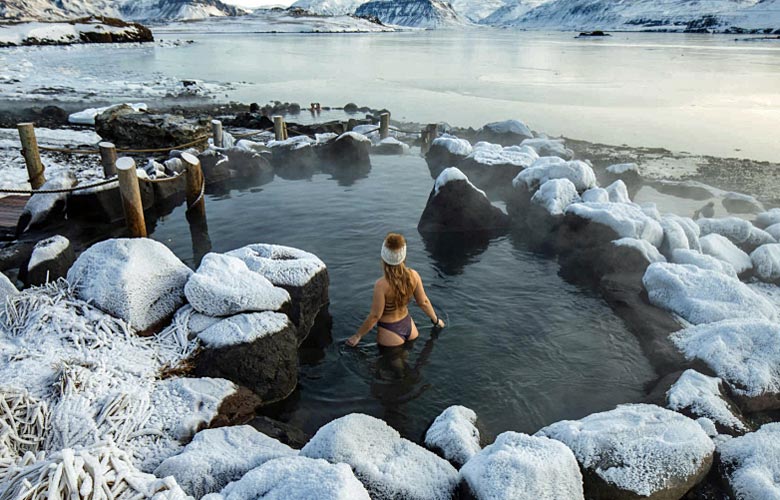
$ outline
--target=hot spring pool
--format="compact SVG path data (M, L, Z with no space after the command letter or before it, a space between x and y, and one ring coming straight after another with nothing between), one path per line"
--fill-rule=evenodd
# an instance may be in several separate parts
M441 246L424 241L415 228L433 183L424 160L414 154L400 157L372 156L373 168L367 177L355 180L335 179L324 173L305 180L276 179L263 185L208 194L206 201L209 235L213 251L222 252L259 241L299 247L317 254L329 267L332 326L330 338L301 351L300 386L289 399L273 408L273 416L312 433L326 422L354 411L381 417L409 439L420 440L430 422L449 405L462 404L476 411L489 438L508 429L530 433L553 421L578 418L644 397L644 385L656 377L634 337L599 296L560 277L556 261L531 251L520 234L506 235L481 246L458 239ZM373 283L381 274L379 252L383 238L388 231L402 232L409 241L408 264L420 272L432 301L449 328L432 336L428 318L413 305L412 313L422 336L401 353L382 354L370 333L356 350L345 346L343 341L355 332L369 311ZM184 261L194 266L193 242L182 206L158 222L151 237L165 243Z

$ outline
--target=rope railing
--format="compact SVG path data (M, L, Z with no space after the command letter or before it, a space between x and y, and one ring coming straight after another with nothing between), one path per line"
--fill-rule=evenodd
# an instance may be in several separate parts
M91 184L74 186L70 188L50 189L32 189L28 190L0 188L0 193L9 194L29 195L38 194L55 194L68 193L99 187L113 183L117 183L118 181L116 177Z
M184 149L197 145L208 140L210 136L202 136L192 141L171 147L162 148L140 149L116 149L117 153L134 154L169 152L173 150ZM70 154L82 154L87 155L100 153L100 149L75 149L39 146L39 149L43 151Z

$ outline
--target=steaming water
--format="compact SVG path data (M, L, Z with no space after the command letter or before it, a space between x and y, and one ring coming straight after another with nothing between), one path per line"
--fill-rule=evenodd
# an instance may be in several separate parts
M314 252L328 264L331 281L332 342L301 351L300 389L274 413L279 417L312 432L332 419L355 411L382 417L409 438L420 439L431 420L450 404L461 404L475 409L491 435L507 430L534 432L542 426L564 418L576 418L643 397L643 385L655 378L635 339L599 297L560 278L557 262L528 250L521 235L500 237L483 246L460 239L442 247L423 240L415 228L433 183L423 159L410 155L401 157L372 157L373 169L367 177L353 182L334 179L321 173L308 180L291 181L280 179L256 188L232 191L207 197L208 228L214 251L222 252L255 242L270 242L298 247ZM432 302L449 325L437 338L431 335L428 318L414 307L411 312L420 329L421 337L400 356L381 355L371 333L357 350L345 347L343 341L355 332L369 311L373 283L380 276L379 251L384 235L390 230L403 232L409 240L408 263L420 272ZM193 264L191 238L182 207L158 223L152 237L165 243L187 262Z

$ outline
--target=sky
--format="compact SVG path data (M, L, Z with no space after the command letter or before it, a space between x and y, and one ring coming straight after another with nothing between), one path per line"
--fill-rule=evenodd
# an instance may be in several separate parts
M247 8L269 7L272 6L282 6L286 7L291 5L295 0L223 0L225 3L242 7Z

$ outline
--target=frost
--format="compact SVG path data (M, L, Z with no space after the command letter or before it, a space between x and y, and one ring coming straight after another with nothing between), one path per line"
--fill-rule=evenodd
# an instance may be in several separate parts
M316 141L307 136L298 136L283 140L272 140L267 143L267 148L280 148L293 150L297 150L312 146Z
M616 175L620 175L629 172L634 172L639 173L639 166L635 163L624 163L622 164L617 164L611 165L606 168L606 171L612 174Z
M734 415L726 401L721 397L721 379L707 376L692 369L687 369L667 392L667 408L678 411L689 408L696 415L704 417L725 427L741 430L747 429L741 420Z
M727 468L727 476L731 486L738 498L761 500L769 500L780 498L780 440L780 423L771 423L763 425L758 431L737 438L731 439L719 445L718 449L721 461Z
M696 222L689 218L682 217L672 214L666 214L660 218L660 223L664 232L664 239L661 248L664 253L669 256L677 249L687 249L700 250L701 246L699 240L700 229Z
M625 184L622 180L617 180L605 188L607 192L609 197L609 201L613 203L631 203L627 188Z
M0 272L0 310L2 310L2 305L7 301L5 300L11 296L18 294L18 290L16 287L4 273Z
M647 241L633 238L621 238L623 239L614 240L612 245L633 248L640 252L648 263L661 262L666 262L666 258L658 251L659 250Z
M780 241L780 223L776 223L766 227L765 232L775 239L776 240Z
M632 204L616 203L576 203L569 206L566 210L567 214L571 213L580 217L609 227L621 238L645 239L655 247L660 247L663 239L663 231L659 223L645 214L639 207Z
M70 246L70 241L62 235L56 235L40 241L35 245L29 262L26 268L29 270L34 268L42 263L53 260Z
M473 146L473 150L467 157L482 165L492 166L506 164L526 168L533 164L539 157L539 156L533 148L526 146L514 146L504 147L498 144L493 144L486 142L479 142Z
M43 193L41 194L34 194L28 199L23 211L32 215L27 227L42 223L46 219L58 203L64 203L68 193ZM66 172L49 179L41 186L40 190L55 190L71 188L76 185L76 179L73 174Z
M320 272L326 269L325 264L315 255L305 251L286 246L266 244L253 244L229 252L225 255L239 258L246 264L249 269L262 275L275 285L280 286L288 286L303 287L308 283Z
M436 180L434 188L434 195L438 194L441 188L448 183L458 181L464 181L473 189L487 198L487 196L485 192L479 189L471 183L466 175L456 167L450 167L443 170Z
M544 183L532 197L531 202L544 208L550 214L555 216L559 215L563 215L567 207L573 203L579 202L580 198L573 183L567 179L551 179Z
M472 410L462 406L451 406L438 416L425 434L425 445L429 448L434 448L440 450L446 459L456 464L464 464L481 450L479 432L475 425L477 421L477 414Z
M259 313L247 313L234 315L221 320L215 324L206 328L197 335L207 348L216 349L253 342L258 339L277 333L292 325L286 315L274 312L261 312Z
M521 146L527 146L533 148L536 152L538 156L556 156L565 159L571 159L574 155L573 151L565 147L564 139L534 138L532 139L526 139L522 141Z
M713 233L718 234L727 238L738 246L748 241L751 236L751 232L754 227L749 221L735 217L728 217L726 218L701 218L696 221L700 227L702 237Z
M693 250L678 248L673 251L670 261L676 264L692 265L704 269L719 272L736 279L737 277L737 272L729 263L708 255Z
M776 224L780 224L780 208L773 208L765 212L758 214L755 221L755 224L758 228L765 229Z
M598 187L594 187L583 192L582 197L582 202L595 203L610 203L609 194L604 188Z
M780 281L780 244L765 244L759 247L750 254L750 257L755 274L760 279L767 282L775 282Z
M351 132L346 132L338 136L336 140L338 141L347 138L349 138L357 142L361 142L370 143L371 141L366 136L356 132L350 131Z
M520 172L513 181L513 185L516 187L523 185L530 191L534 191L541 185L551 179L560 179L564 178L569 180L576 186L578 193L594 187L597 185L595 174L592 169L587 163L580 161L557 162L544 160L546 158L541 158L530 167Z
M473 149L470 143L467 141L448 134L445 134L433 140L431 146L437 146L442 147L452 154L458 156L467 156L472 153Z
M728 239L720 234L710 234L700 238L701 251L705 254L709 255L731 265L739 275L752 269L752 262L748 254L741 250Z

